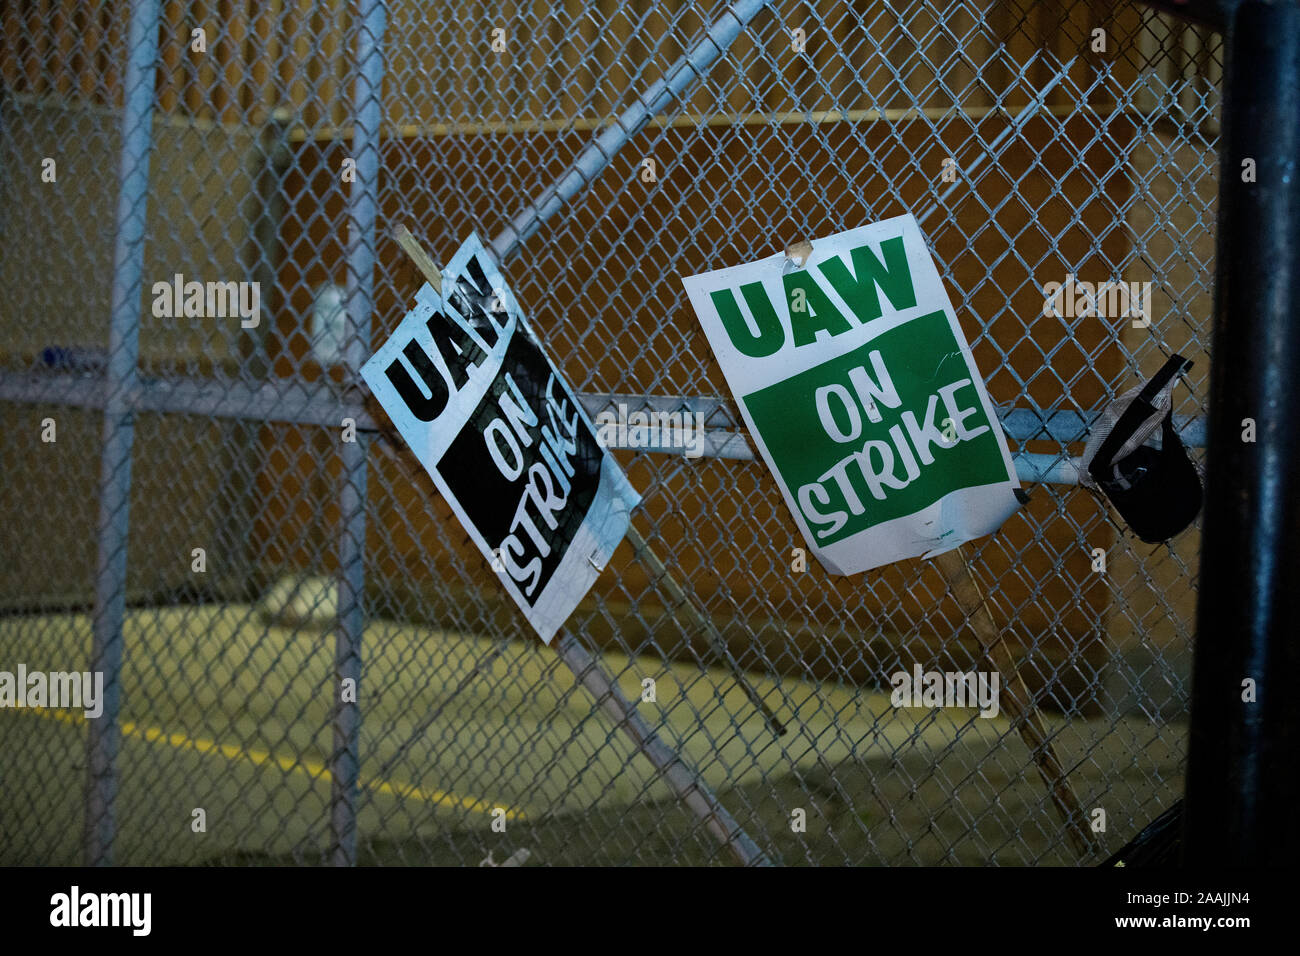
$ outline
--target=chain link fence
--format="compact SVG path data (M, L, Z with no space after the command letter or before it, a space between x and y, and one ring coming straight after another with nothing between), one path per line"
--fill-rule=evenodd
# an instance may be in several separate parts
M1221 40L1138 6L1080 2L456 2L61 2L5 6L0 142L0 409L0 672L102 672L101 714L54 701L0 708L0 861L7 863L500 863L1093 864L1106 858L1181 794L1199 534L1143 545L1078 481L1072 465L1100 408L1179 352L1197 363L1175 395L1175 422L1199 459L1207 394ZM998 533L966 547L969 572L1041 719L1080 819L1065 820L1015 719L890 704L891 673L989 667L970 613L932 561L907 561L847 579L798 560L803 541L752 447L678 279L908 211L918 215L1032 498ZM370 413L355 368L396 326L422 279L392 237L406 223L441 263L471 230L490 240L519 299L593 416L605 409L700 413L708 429L705 455L629 447L615 453L646 502L633 521L662 566L625 542L554 647L538 643L442 500ZM1047 315L1044 285L1067 281L1150 283L1148 324L1113 315Z

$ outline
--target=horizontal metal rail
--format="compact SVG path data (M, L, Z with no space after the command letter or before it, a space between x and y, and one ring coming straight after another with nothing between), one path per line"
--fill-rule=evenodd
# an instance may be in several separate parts
M375 432L379 428L365 407L328 388L307 391L290 382L253 385L226 380L168 379L142 379L126 398L133 411L171 413L338 428L350 417L360 432ZM755 453L725 401L714 398L581 393L580 398L590 417L623 406L629 415L639 411L653 413L658 424L663 414L684 413L703 416L705 430L698 457L752 460ZM101 410L105 400L104 380L95 375L0 371L0 401L33 405L55 405ZM1014 442L1053 441L1065 445L1086 441L1091 422L1101 413L1002 407L997 410L1008 438ZM1077 485L1077 472L1066 455L1018 451L1012 454L1021 481ZM634 447L626 441L610 440L610 447L679 455L687 452L677 434ZM1201 417L1174 416L1185 445L1205 447L1205 420ZM657 427L647 437L656 437Z
M970 107L911 107L776 113L766 112L657 115L645 123L644 129L691 129L703 127L807 126L882 122L887 123L956 118L977 121L996 114L1013 119L1034 106L989 105ZM530 135L539 133L600 132L617 125L618 117L580 117L562 120L441 122L422 124L385 124L381 129L383 140L424 139L458 136ZM1130 103L1080 105L1075 103L1044 106L1034 112L1060 119L1078 116L1098 117L1120 115L1144 118L1164 116L1163 108L1145 109ZM266 113L266 120L286 126L285 138L291 143L349 141L354 134L351 125L312 127L294 125L294 113L283 108ZM159 114L152 119L156 128L192 129L199 132L221 130L229 136L257 137L264 123L229 123L200 117ZM9 97L17 104L113 117L122 112L117 108L60 96L10 92Z

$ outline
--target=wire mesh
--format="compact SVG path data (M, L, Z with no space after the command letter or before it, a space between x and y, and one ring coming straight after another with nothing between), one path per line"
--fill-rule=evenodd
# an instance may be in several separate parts
M0 670L92 671L106 636L121 635L119 741L105 744L76 707L10 707L0 714L0 861L77 862L111 852L114 863L297 862L503 864L624 863L724 863L732 859L551 648L537 643L436 491L377 430L355 383L356 332L378 344L397 326L421 279L391 235L407 223L442 263L470 231L504 239L506 273L553 356L593 413L617 406L703 412L716 454L616 451L646 503L634 521L703 620L625 543L568 625L647 724L703 782L770 861L790 864L1097 863L1181 794L1199 533L1142 545L1097 496L1067 483L1035 483L1030 504L966 553L1097 841L1077 854L1021 736L1005 717L891 706L890 674L987 667L965 611L931 561L907 561L853 578L832 577L794 553L803 543L772 478L753 453L678 277L768 256L792 242L935 206L923 228L1019 462L1066 477L1102 407L1178 352L1197 362L1174 401L1185 441L1201 444L1206 400L1222 41L1135 5L1055 2L755 3L738 36L643 125L523 242L508 231L607 132L744 4L578 0L551 2L106 3L6 7L0 133L0 276L7 303L0 317L0 535ZM1114 316L1046 314L1044 285L1068 279L1150 283L1149 325ZM149 128L147 186L128 211L144 223L133 241L120 213L130 129ZM379 127L362 129L363 47L383 50ZM145 48L151 116L134 113L128 89L132 37ZM139 356L115 371L114 309L133 320ZM778 737L738 686L727 653L789 730ZM138 256L138 308L111 299L130 257ZM129 512L100 514L108 487L128 489ZM359 668L352 711L339 683L349 660ZM377 204L373 233L356 220L357 196ZM377 166L369 174L355 151L377 137ZM214 314L208 288L218 282L235 296ZM104 445L129 440L125 474ZM91 797L111 779L111 818ZM191 282L203 283L203 305L187 308ZM125 552L105 531L124 521ZM346 596L360 584L359 626Z

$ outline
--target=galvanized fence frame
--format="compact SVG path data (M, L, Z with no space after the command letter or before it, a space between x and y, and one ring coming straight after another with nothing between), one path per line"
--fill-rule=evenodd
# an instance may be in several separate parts
M342 419L354 419L360 440L343 445L338 488L338 600L334 650L335 682L361 681L365 583L367 471L380 426L368 412L355 374L371 347L378 226L387 7L381 0L361 0L356 9L355 79L350 102L352 154L357 165L346 204L345 381L341 396L306 395L272 378L261 384L140 378L138 308L143 292L145 219L150 188L149 164L156 107L155 75L162 10L156 0L131 0L126 48L108 362L102 384L89 380L55 384L6 371L0 384L0 400L21 404L54 403L104 410L91 668L106 673L104 719L88 722L85 860L100 865L114 862L115 806L119 792L121 681L135 415L148 411L336 428ZM762 0L741 0L728 8L635 102L602 127L564 173L526 205L490 243L495 255L504 263L553 216L597 181L622 149L655 118L664 116L727 55L731 46L771 4ZM656 768L673 781L673 790L705 819L723 843L735 843L739 828L688 769L638 716L574 635L564 635L555 648L617 726L631 727ZM333 749L328 764L331 790L329 857L338 866L356 863L362 709L358 703L333 703ZM1078 441L1093 417L1061 409L1045 414L1019 408L1008 410L1003 422L1012 440ZM693 408L707 408L716 423L709 431L706 456L747 460L754 455L721 401L701 395L683 400ZM1076 484L1077 474L1067 455L1020 451L1015 458L1022 481ZM1011 121L966 170L972 176L983 162L996 163L1003 143L1010 143L1043 106L1056 80L1052 80L1029 105L1007 115ZM1204 418L1184 415L1178 422L1185 441L1195 448L1206 444ZM668 592L679 613L701 619L690 594L673 583ZM625 397L644 406L681 407L684 401L639 394ZM764 852L743 834L742 863L761 862ZM583 396L593 411L622 396L590 394ZM958 182L918 217L923 220L964 184ZM669 582L662 562L650 575L660 586ZM1222 12L1209 12L1206 22L1224 24Z

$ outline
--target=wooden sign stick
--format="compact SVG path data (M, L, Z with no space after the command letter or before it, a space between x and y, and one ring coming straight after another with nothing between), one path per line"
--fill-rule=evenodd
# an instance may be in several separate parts
M1015 662L960 547L937 557L936 562L987 655L1004 679L1002 683L1002 704L1032 753L1039 773L1048 787L1075 850L1082 855L1097 848L1078 801L1059 762L1038 709L1016 667ZM673 605L667 610L684 612L694 626L704 631L717 655L726 663L749 700L760 711L773 733L780 737L787 729L752 686L710 619L696 607L631 521L626 534L635 556L650 572L654 583L663 586ZM433 288L441 294L441 271L404 224L395 228L395 238ZM398 436L376 415L382 431L399 449L403 445ZM734 830L727 842L736 851ZM710 827L718 827L716 817ZM742 852L737 857L751 856Z
M961 546L938 556L934 559L954 596L964 612L978 641L1000 676L1002 705L1030 751L1058 812L1066 826L1066 831L1076 852L1082 856L1098 848L1079 803L1060 764L1038 708L1019 673L1018 669Z
M630 739L637 750L651 763L673 791L702 821L711 834L744 866L769 865L767 857L715 797L703 779L663 741L622 695L614 682L571 634L562 630L553 643L558 656L571 670L579 684L595 696L600 707ZM441 275L436 265L405 226L400 224L395 231L396 239L431 285L441 294ZM651 555L650 571L668 581L672 580L666 569L629 522L629 537L638 556ZM404 448L404 443L387 422L387 415L380 415L378 403L369 397L367 403L380 430L396 448ZM761 703L756 690L748 684L734 659L728 654L743 687ZM422 471L418 462L409 456L399 457L412 471ZM695 610L676 582L672 582L685 606ZM462 682L462 686L483 671L477 666ZM499 643L487 659L493 659L502 652Z
M665 610L670 614L680 611L685 614L694 627L705 634L717 658L727 666L737 683L753 706L760 712L771 731L778 737L786 733L786 728L749 680L713 623L691 600L632 522L629 520L627 537L635 556L648 570L653 584L662 587L671 604L666 603ZM441 274L436 264L404 224L399 224L394 231L396 240L434 289L441 295Z

